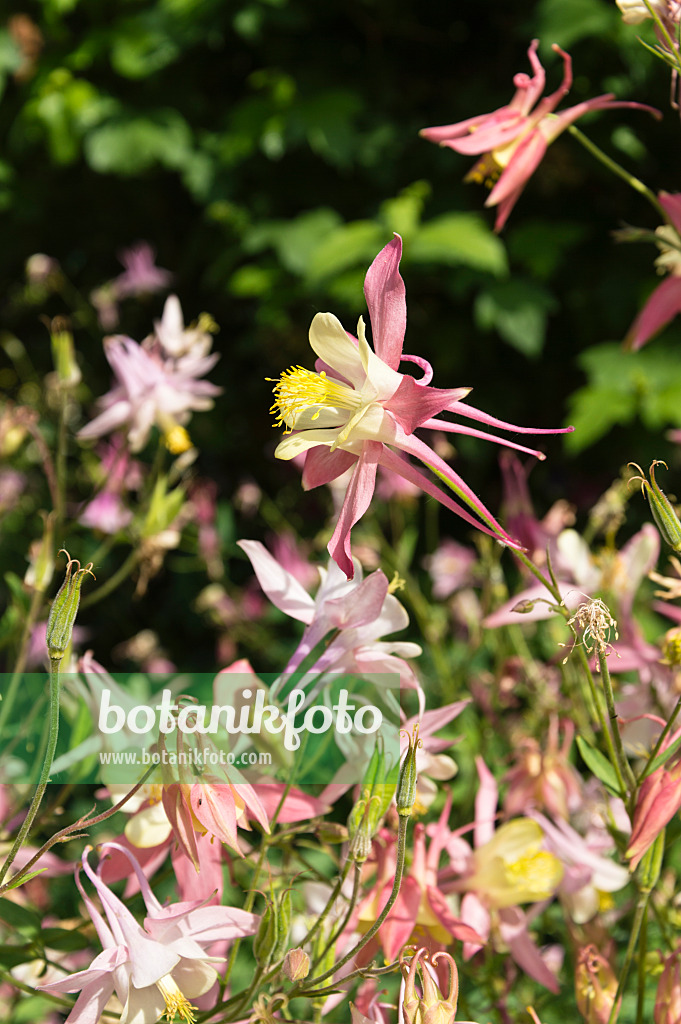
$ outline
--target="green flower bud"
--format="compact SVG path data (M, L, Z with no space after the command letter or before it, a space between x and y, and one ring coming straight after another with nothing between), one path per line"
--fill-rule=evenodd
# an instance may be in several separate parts
M261 919L259 927L253 943L253 953L257 962L261 967L266 968L272 960L274 949L277 943L277 908L275 903L266 897L267 905Z
M645 477L641 468L636 463L628 463L638 470L641 475L632 477L631 479L640 481L642 490L646 495L654 521L663 539L677 552L681 551L681 523L670 501L662 491L657 484L654 470L657 465L662 465L667 469L667 464L661 460L654 460L650 467L650 483Z
M60 549L67 555L68 561L64 581L53 602L47 624L46 642L51 661L61 661L71 641L72 633L80 599L80 591L84 576L88 573L94 577L92 561L82 568L79 561L71 558L66 549Z
M74 341L69 322L65 317L55 317L50 323L50 334L53 360L59 383L62 387L73 387L81 381L81 373L76 361L74 351Z
M397 788L396 800L398 815L406 817L410 816L416 799L416 784L417 780L416 759L417 748L423 744L418 735L419 728L418 723L414 727L413 734L408 737L409 746L401 766Z

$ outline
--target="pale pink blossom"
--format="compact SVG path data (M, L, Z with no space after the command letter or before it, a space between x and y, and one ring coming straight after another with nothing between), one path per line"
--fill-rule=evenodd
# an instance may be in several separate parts
M155 252L152 246L146 242L140 242L120 251L118 257L124 268L124 272L111 282L116 297L120 299L132 296L137 296L154 293L165 290L169 285L173 276L170 271L157 267L155 263Z
M433 582L433 596L438 599L445 599L457 590L471 582L472 578L472 570L476 560L475 552L450 539L446 538L431 555L426 556L423 560L423 565L428 571Z
M471 388L439 389L429 386L433 370L424 358L402 354L406 322L405 286L399 272L402 244L398 235L377 255L365 279L365 294L372 324L374 350L368 344L363 319L358 322L358 340L348 334L332 313L318 313L311 322L310 344L317 357L316 373L299 366L282 373L274 388L275 400L272 411L286 431L274 454L288 461L306 452L303 487L307 489L331 482L352 467L352 474L328 551L350 579L355 572L350 547L350 531L370 506L379 465L403 477L472 525L514 548L520 545L508 535L466 483L433 449L415 436L418 427L448 431L486 439L543 458L539 452L471 427L439 418L437 414L448 411L484 424L517 433L560 433L566 430L523 428L506 423L463 403ZM463 504L456 501L409 461L410 457L421 461L444 482ZM403 361L412 362L423 371L420 380L397 371Z
M466 178L492 187L485 206L499 206L495 224L495 231L501 230L530 178L541 162L549 145L572 124L589 111L618 108L644 109L659 117L659 112L650 107L630 101L615 101L613 94L605 94L555 113L556 108L572 86L571 57L555 44L551 47L565 61L563 82L555 92L542 98L545 85L545 71L537 55L539 41L534 39L529 47L528 55L533 74L518 73L514 78L515 93L510 102L491 113L475 116L454 124L423 129L420 134L426 139L467 155L481 155Z
M87 969L41 986L45 991L60 994L81 991L66 1024L95 1024L114 992L123 1006L120 1024L155 1024L164 1013L169 1021L177 1014L191 1020L192 1008L190 1001L207 993L218 979L214 958L205 949L217 940L231 940L256 933L259 921L256 915L231 907L206 906L200 900L162 906L154 895L137 861L129 851L123 851L138 879L147 912L142 927L122 901L118 899L88 862L89 846L83 853L83 869L97 891L104 910L104 917L82 887L77 872L76 882L103 947ZM100 848L102 855L113 849L124 850L116 844L104 843Z

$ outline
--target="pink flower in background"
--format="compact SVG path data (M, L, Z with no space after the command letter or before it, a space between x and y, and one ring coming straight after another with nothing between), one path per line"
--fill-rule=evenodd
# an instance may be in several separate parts
M681 193L672 194L661 191L657 197L669 217L670 223L657 228L656 233L661 254L655 261L659 273L670 274L653 292L629 330L625 339L626 347L637 351L681 312Z
M126 336L117 335L104 339L105 354L114 372L117 384L98 401L102 411L93 421L79 431L80 439L90 439L102 436L122 427L126 427L131 450L139 452L144 446L154 425L161 430L166 444L175 455L192 446L183 427L194 412L212 409L214 397L222 390L210 382L198 379L211 370L219 356L206 354L205 350L189 352L176 358L164 356L160 345L148 341L141 345Z
M349 580L355 572L350 547L350 531L369 507L374 491L378 466L400 475L472 525L512 547L518 547L461 477L431 448L415 436L416 428L437 429L480 437L543 458L539 452L473 428L437 418L445 410L505 430L523 433L561 433L565 430L524 428L505 423L462 403L471 389L465 387L445 390L429 387L433 368L421 357L403 355L402 349L406 324L405 286L398 270L403 247L398 235L377 255L365 279L365 294L370 315L375 349L369 347L362 318L358 324L358 340L350 336L332 313L317 313L312 322L309 341L317 357L316 373L299 366L286 370L275 384L272 411L286 432L274 455L288 461L306 452L303 486L306 490L330 482L352 467L352 473L335 531L327 548ZM436 485L404 456L416 458L445 482L478 519ZM397 370L401 361L413 362L424 372L420 381Z
M545 73L536 53L540 41L534 39L527 53L534 74L519 73L514 77L515 93L510 102L491 113L472 117L454 124L423 129L420 134L428 140L467 155L481 155L465 179L493 186L485 205L499 207L495 224L495 231L501 230L528 181L541 162L549 145L572 124L589 111L622 107L647 110L659 118L659 112L645 105L628 101L615 101L613 94L606 94L578 104L555 114L554 110L572 86L571 57L555 44L551 48L562 56L564 63L564 80L555 92L541 99L545 85Z
M103 843L100 849L105 856L108 850L123 851L137 877L147 910L143 926L139 925L126 906L119 900L88 863L89 846L83 853L83 869L97 891L104 909L105 919L83 889L77 872L76 882L104 949L87 969L40 987L46 991L59 994L81 991L66 1024L92 1024L99 1019L114 991L123 1005L122 1024L154 1024L164 1013L169 1021L179 1014L185 1021L193 1019L190 1000L202 996L210 990L218 978L213 956L209 956L205 947L219 940L231 940L256 933L259 921L256 915L232 907L204 906L201 900L160 906L133 854L114 843Z
M284 671L284 676L293 673L328 633L334 630L338 632L308 672L318 674L334 670L360 673L399 673L401 685L416 690L418 684L411 668L403 659L419 656L422 649L414 643L403 641L383 641L383 636L405 629L409 622L408 614L395 596L389 592L389 583L382 571L378 570L364 579L358 562L354 567L356 573L350 581L334 562L329 563L328 569L319 568L321 584L314 598L305 591L294 575L283 568L259 542L246 540L237 542L250 560L260 584L270 601L284 613L307 624L302 638Z
M449 596L457 590L471 582L472 576L471 571L476 561L476 555L474 551L450 539L445 539L432 555L426 556L423 560L423 565L428 571L433 582L433 596L438 599L443 599Z
M124 268L124 272L111 282L116 298L123 298L151 294L164 290L170 286L173 276L170 271L157 267L155 263L155 249L147 242L139 242L134 245L120 251L118 257Z

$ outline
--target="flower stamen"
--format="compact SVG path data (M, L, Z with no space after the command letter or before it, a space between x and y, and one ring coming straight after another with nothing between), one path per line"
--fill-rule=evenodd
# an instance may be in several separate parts
M318 373L299 366L294 366L282 372L278 379L265 378L276 383L273 389L275 400L269 411L276 417L275 426L285 426L285 433L291 433L300 414L312 407L318 407L312 419L318 419L322 408L344 409L354 411L360 407L361 401L355 390L328 376L324 370Z
M177 1015L187 1024L195 1024L196 1018L194 1012L196 1007L192 1006L177 985L172 976L168 974L159 979L156 984L164 998L166 1006L165 1017L167 1022L172 1022Z

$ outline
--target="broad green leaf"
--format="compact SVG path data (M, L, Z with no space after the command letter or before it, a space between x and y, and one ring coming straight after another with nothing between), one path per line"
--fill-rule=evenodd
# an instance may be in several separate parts
M192 137L190 128L180 114L172 110L160 110L152 115L138 116L131 114L122 114L103 123L88 134L84 143L86 159L93 170L102 173L115 173L125 176L138 174L156 165L178 170L182 169L192 156Z
M13 928L28 935L33 935L40 931L42 922L40 916L36 913L21 905L0 896L0 919Z
M405 253L405 261L436 263L448 265L464 265L499 276L505 275L508 269L505 246L478 215L465 213L450 213L433 219L423 224L411 241Z
M549 43L554 42L565 48L569 48L577 41L586 37L607 37L617 30L621 23L621 16L615 4L608 3L603 0L542 0L539 6L537 36Z
M316 247L311 257L307 278L310 283L316 283L324 278L341 272L358 264L366 268L386 241L384 230L374 221L354 221L335 229Z

